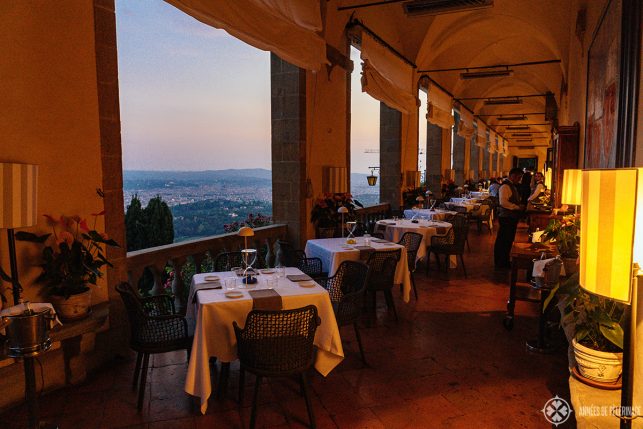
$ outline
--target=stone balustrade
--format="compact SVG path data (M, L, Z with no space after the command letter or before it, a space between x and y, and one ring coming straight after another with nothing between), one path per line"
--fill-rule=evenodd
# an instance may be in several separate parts
M184 278L184 268L189 264L193 264L195 274L206 271L207 264L221 252L236 251L244 248L244 238L239 236L235 232L221 235L186 241L127 253L128 278L131 284L136 285L143 276L146 269L152 274L153 280L152 294L157 295L163 292L163 281L166 267L171 266L174 272L174 277L172 281L172 291L175 297L175 305L178 311L184 311L186 306L186 284L190 279ZM272 266L274 262L274 245L277 240L287 238L287 224L275 224L254 229L255 237L248 237L248 247L260 250L265 263Z

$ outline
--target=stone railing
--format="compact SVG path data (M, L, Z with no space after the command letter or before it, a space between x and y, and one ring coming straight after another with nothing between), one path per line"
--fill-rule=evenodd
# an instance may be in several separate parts
M391 217L391 207L389 203L382 203L377 205L356 209L355 212L356 220L362 223L367 226L374 223L379 220L389 218Z
M152 275L154 283L151 292L154 296L163 292L163 280L165 276L166 267L171 267L174 273L174 277L172 281L172 291L175 297L176 309L183 312L186 306L185 300L187 295L186 282L191 279L184 278L184 268L190 263L195 273L203 272L205 264L215 258L219 253L227 251L236 251L244 248L244 239L235 233L230 233L151 248L127 253L128 278L131 284L136 286L147 268ZM266 263L272 264L274 259L273 247L277 239L286 239L287 229L286 224L275 224L254 229L254 237L248 237L248 247L261 250Z

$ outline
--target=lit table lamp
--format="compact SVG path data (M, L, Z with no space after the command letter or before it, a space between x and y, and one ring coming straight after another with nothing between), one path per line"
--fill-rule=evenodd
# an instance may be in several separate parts
M544 182L545 186L547 189L551 189L552 183L552 170L551 168L547 168L544 172Z
M634 379L634 365L638 287L638 267L643 261L643 168L625 168L605 170L587 170L582 173L581 230L579 282L581 286L590 293L626 303L624 332L621 408L621 428L630 428Z
M416 197L416 201L420 206L422 208L424 204L425 199L423 198L425 197L421 196L422 195Z
M341 222L342 238L344 238L344 231L345 225L344 220L345 214L349 213L349 211L345 206L341 206L338 210L338 213L341 214Z
M582 199L582 170L578 169L567 169L563 171L563 179L561 197L561 204L575 205L575 213L578 207L581 203Z
M257 256L257 250L248 248L247 242L248 238L255 236L254 231L251 227L244 226L238 231L238 235L244 238L244 249L241 251L243 256L245 267L243 274L243 282L247 284L252 284L257 282L257 279L252 275L253 271L252 265L256 262Z
M10 262L10 272L14 304L18 304L20 300L21 288L19 281L16 256L14 233L14 228L28 227L37 224L37 197L38 165L11 163L0 163L0 229L7 229L8 237L8 246Z

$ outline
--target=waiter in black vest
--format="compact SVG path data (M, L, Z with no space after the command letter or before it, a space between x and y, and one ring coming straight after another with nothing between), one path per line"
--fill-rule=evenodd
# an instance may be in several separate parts
M494 249L494 258L495 268L500 270L510 268L510 254L515 236L518 223L524 212L525 207L521 202L521 198L518 186L521 182L523 171L519 168L512 168L509 173L509 177L503 181L499 189L499 205L497 209L499 224L500 226L496 238Z

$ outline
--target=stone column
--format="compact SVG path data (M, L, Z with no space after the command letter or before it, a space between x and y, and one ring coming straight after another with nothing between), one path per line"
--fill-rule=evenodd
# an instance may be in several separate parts
M436 197L440 195L442 168L442 128L430 123L427 123L427 138L426 161L426 166L427 170L426 175L426 182L429 189L433 192Z
M286 223L288 227L288 240L297 247L301 247L306 238L307 215L306 209L306 74L304 70L288 63L275 55L271 54L271 132L273 218L276 223Z
M465 158L465 139L457 134L457 132L453 132L453 167L455 170L455 183L459 186L463 185L466 174L464 170L465 166L464 164ZM455 129L457 131L460 117L459 114L455 111L455 120L454 125Z
M399 210L401 203L401 189L402 185L401 158L402 114L398 111L387 106L383 103L380 104L380 202L390 202L392 210Z
M472 179L477 181L479 172L479 148L476 144L477 138L477 134L474 134L471 139L470 148L470 155L469 170L473 170L474 172Z
M490 159L490 155L486 148L481 148L482 164L482 171L486 171L488 172L490 171L490 167L489 163Z

